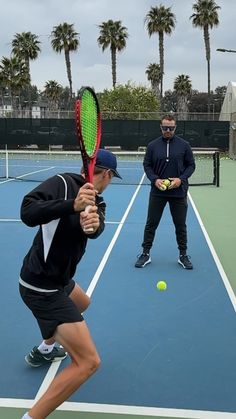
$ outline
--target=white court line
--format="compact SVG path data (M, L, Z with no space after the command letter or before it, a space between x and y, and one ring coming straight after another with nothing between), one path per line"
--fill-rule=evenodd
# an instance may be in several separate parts
M10 219L0 218L0 222L22 222L22 220L20 219Z
M172 409L137 406L114 405L104 404L98 404L78 403L66 402L57 409L60 410L73 411L76 407L76 411L86 412L119 414L130 415L134 415L153 416L155 417L160 416L168 418L172 418L201 419L236 419L236 413L221 412L193 410L181 409Z
M195 410L181 409L159 408L139 406L116 405L110 404L79 403L73 402L65 402L55 410L65 411L112 414L131 415L146 416L155 417L160 416L166 418L205 419L236 419L236 413L209 411ZM0 407L12 408L13 401L14 403L14 408L21 408L30 409L34 402L33 400L23 399L9 399L0 399Z
M90 297L91 297L106 263L111 252L120 233L126 219L130 211L132 206L141 186L144 179L145 175L143 175L140 182L133 195L123 216L120 223L117 228L115 233L107 249L89 286L86 293ZM38 400L46 390L54 378L56 374L61 362L52 363L35 397L35 400Z
M213 245L207 232L205 228L199 213L191 196L188 192L188 196L194 211L197 219L207 243L219 272L222 280L224 284L230 299L235 311L236 311L236 297L230 283L222 265L218 257ZM235 418L236 419L236 415Z
M36 173L39 173L50 170L55 168L57 166L53 166L51 167L50 167L39 170L27 173L23 175L18 176L13 178L7 179L3 181L0 181L0 184L2 184L14 181L18 179L23 179L23 178Z

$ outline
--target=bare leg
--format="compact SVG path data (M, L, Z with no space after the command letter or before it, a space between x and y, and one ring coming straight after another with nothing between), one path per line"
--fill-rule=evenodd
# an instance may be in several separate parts
M69 296L77 307L78 309L81 313L85 311L89 305L90 303L90 299L83 290L78 284L75 284L75 286ZM56 342L55 341L54 337L53 337L49 339L45 339L44 342L48 345L52 345Z
M44 339L45 344L48 345L53 345L55 343L55 339L53 338L49 338L51 339Z
M90 297L86 295L86 294L82 288L77 284L75 284L75 286L69 296L77 307L80 312L83 313L88 307L90 303Z
M85 321L74 323L68 323L59 325L55 334L55 338L65 349L69 354L72 361L70 365L64 369L61 373L56 376L45 393L36 403L29 412L29 415L34 419L44 419L60 405L92 375L96 371L100 364L100 359L93 342Z

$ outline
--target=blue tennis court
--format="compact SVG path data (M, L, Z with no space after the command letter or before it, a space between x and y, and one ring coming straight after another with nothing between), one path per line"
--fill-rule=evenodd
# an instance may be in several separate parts
M189 197L188 227L189 231L189 249L194 265L194 271L185 271L177 264L177 253L173 227L167 208L158 230L152 252L152 263L144 269L135 269L134 263L139 252L146 215L149 186L113 185L104 193L107 203L107 225L104 233L97 241L89 243L85 257L77 270L76 279L92 297L92 303L85 316L102 360L101 369L65 403L59 409L67 419L80 412L107 415L127 415L184 418L236 418L236 404L235 391L236 375L235 360L236 344L235 297L218 258L205 231L191 198ZM41 340L37 325L30 313L23 304L18 293L18 277L22 259L30 244L35 231L22 224L19 219L19 208L22 196L35 186L30 182L11 181L0 184L2 200L0 212L1 279L2 283L1 303L2 313L1 332L2 336L0 390L0 409L8 419L20 417L21 409L25 410L43 392L59 369L70 361L66 360L60 365L55 363L49 368L30 369L24 362L24 355ZM156 282L165 279L168 287L166 292L157 291Z

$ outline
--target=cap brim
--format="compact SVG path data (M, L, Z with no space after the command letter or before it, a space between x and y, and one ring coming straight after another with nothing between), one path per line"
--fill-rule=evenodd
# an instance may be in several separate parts
M114 169L110 169L114 176L115 177L122 179L122 178L119 173L115 170Z
M114 177L116 177L122 179L122 178L118 172L114 169L112 169L108 167L102 165L96 164L96 167L99 167L103 169L109 170L113 173Z

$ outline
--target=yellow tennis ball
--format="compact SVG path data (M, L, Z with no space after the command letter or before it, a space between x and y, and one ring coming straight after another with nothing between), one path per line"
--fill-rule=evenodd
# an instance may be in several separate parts
M171 182L169 179L164 179L163 184L168 188L170 186Z
M165 191L167 188L168 187L164 184L161 184L159 188L161 191Z
M165 281L161 281L157 282L157 286L156 284L158 290L163 291L165 291L167 289L167 285Z

